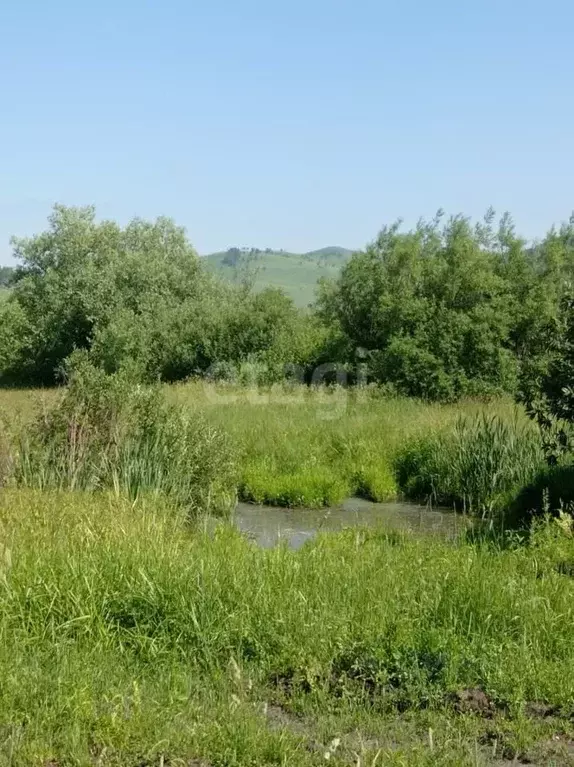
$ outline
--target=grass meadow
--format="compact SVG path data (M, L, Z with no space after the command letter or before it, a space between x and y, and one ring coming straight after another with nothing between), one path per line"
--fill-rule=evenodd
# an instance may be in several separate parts
M537 438L523 412L512 401L502 400L486 403L470 401L449 405L433 404L406 398L382 397L375 388L363 390L293 388L289 390L246 390L195 383L170 387L168 396L185 407L198 410L211 422L228 431L239 448L241 465L239 491L242 500L281 506L321 507L335 504L354 494L379 503L404 494L418 501L472 506L473 490L476 510L486 510L507 492L511 493L536 473L541 461ZM486 466L486 472L502 481L499 486L486 487L484 455L472 460L478 446L498 463L495 467ZM419 459L412 464L412 474L397 471L402 466L404 470L414 453ZM433 485L444 486L444 492L437 492ZM453 476L453 465L459 475Z
M6 490L0 497L1 556L0 561L0 763L16 765L316 765L330 763L344 765L498 765L516 758L542 764L569 764L572 754L574 691L573 582L566 565L574 562L574 542L569 528L546 524L524 545L502 549L490 543L443 542L382 531L355 530L319 538L296 553L285 548L262 551L224 524L209 533L158 502L130 502L117 495Z
M488 403L469 401L453 405L433 404L406 398L383 397L376 389L354 390L303 387L243 388L229 385L196 382L164 387L161 397L192 420L196 418L228 436L235 448L237 465L237 490L240 500L279 506L322 507L336 504L353 494L379 503L404 496L423 503L454 505L476 512L492 512L532 479L542 464L537 435L521 410L511 401L499 400ZM0 390L0 411L7 431L25 433L32 421L41 421L62 395L58 390Z
M196 383L164 388L159 399L101 391L97 378L88 408L62 391L0 391L6 485L0 489L0 765L242 767L246 765L497 765L515 762L565 765L574 763L574 533L569 517L536 523L529 533L444 540L393 531L354 529L320 536L299 551L258 549L222 519L214 528L201 514L213 499L214 467L224 467L241 498L281 505L328 505L354 493L381 500L402 493L464 503L481 512L535 471L540 459L534 435L523 415L509 402L438 405L382 397L371 391L281 389L256 391ZM183 450L193 464L193 473L178 457ZM129 429L121 419L138 419Z

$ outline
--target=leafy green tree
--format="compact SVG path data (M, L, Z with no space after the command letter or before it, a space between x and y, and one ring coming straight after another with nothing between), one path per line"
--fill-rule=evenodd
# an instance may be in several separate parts
M347 348L363 348L369 351L371 373L376 380L390 382L405 394L434 399L453 399L464 394L514 390L518 366L512 334L515 322L511 309L519 299L505 271L512 260L522 259L523 243L515 237L510 217L503 217L497 230L493 225L493 213L489 211L484 222L475 227L463 216L454 216L443 225L440 211L432 222L421 221L414 230L402 233L399 223L383 229L376 241L363 252L355 254L344 268L336 284L322 287L318 308L324 321L347 338ZM524 258L524 269L532 269Z
M528 374L524 375L521 396L529 414L538 424L542 432L547 460L550 465L556 465L564 455L572 452L574 446L574 293L571 287L567 286L561 300L557 318L547 333L547 352L542 366L528 368Z
M15 270L10 267L0 267L0 287L6 287L10 286L14 278L15 274Z
M167 218L151 223L135 219L123 229L113 222L97 222L94 209L57 206L49 220L49 229L36 237L14 241L14 252L20 263L14 288L0 316L0 381L50 385L58 379L68 357L76 350L87 350L92 362L111 374L127 369L142 380L178 380L203 373L218 362L238 363L254 359L276 371L286 363L301 360L302 316L282 291L270 290L255 294L246 280L236 285L219 280L205 270L183 231Z
M186 239L184 231L167 219L159 219L153 224L134 219L124 230L111 221L97 222L94 208L68 208L57 205L49 221L50 229L34 238L13 239L14 253L21 263L10 303L18 305L23 323L20 355L4 373L19 377L28 383L53 383L66 357L76 349L90 349L95 332L108 325L119 310L141 315L156 301L181 301L201 292L201 272L197 255ZM5 336L1 344L8 344Z

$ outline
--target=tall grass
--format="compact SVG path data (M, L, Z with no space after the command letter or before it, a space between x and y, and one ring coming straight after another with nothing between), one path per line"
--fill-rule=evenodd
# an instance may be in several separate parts
M241 454L240 493L244 500L282 505L322 506L337 503L347 496L357 494L375 501L395 499L400 491L395 478L395 459L407 442L448 428L461 416L473 417L480 412L497 413L504 422L514 423L514 408L510 403L500 401L487 405L471 402L448 405L428 404L411 399L383 396L376 390L315 389L303 387L284 390L279 387L253 390L195 383L172 387L168 395L179 403L204 415L209 422L227 430L237 444Z
M18 433L16 455L13 461L15 482L20 486L44 489L99 490L113 488L135 498L148 492L167 497L190 512L224 513L234 506L236 491L236 468L234 451L226 434L208 423L199 415L168 404L159 388L134 386L124 375L108 376L88 364L75 370L65 391L52 407L41 412Z
M136 427L122 437L122 456L111 450L104 451L109 460L105 466L91 459L82 463L82 482L72 482L73 470L60 468L58 473L68 479L63 483L53 476L42 480L46 466L55 466L52 459L33 462L33 455L43 452L36 442L21 451L31 462L24 476L25 484L88 487L111 482L126 487L161 487L184 478L191 482L198 473L186 472L187 445L216 445L199 459L192 455L190 465L201 462L206 472L213 461L212 477L229 476L223 460L230 446L218 448L224 434L237 451L237 489L242 500L284 506L320 507L335 504L353 494L377 501L392 500L402 493L414 499L458 505L482 513L499 504L510 489L529 479L531 466L539 461L538 441L525 416L510 403L501 400L487 404L466 401L455 405L438 405L382 395L377 389L353 390L297 387L250 388L196 382L162 389L171 410L170 419L176 433L168 437L155 433L163 448L145 436L143 443ZM30 402L35 398L47 400L42 411L51 411L59 395L0 391L0 401L20 414L21 434L32 419ZM120 399L137 403L136 391L128 389ZM155 460L168 443L174 446L167 459ZM137 413L122 418L123 423L138 419ZM68 408L65 416L72 420L78 416ZM69 454L75 442L67 437Z
M504 510L519 490L530 482L543 464L543 457L539 435L531 425L517 420L506 421L495 415L481 413L471 417L460 418L451 426L425 436L406 445L397 457L396 464L399 486L408 497L445 505L454 505L469 512L489 516L494 512Z
M472 764L483 736L533 738L538 730L524 719L524 707L535 700L555 709L558 731L568 731L574 696L574 640L571 629L574 582L557 565L574 559L573 537L552 528L541 529L530 546L503 551L487 545L449 544L378 531L355 531L320 538L297 553L286 549L258 550L229 528L220 526L212 535L191 531L183 516L144 500L134 503L112 496L6 490L0 498L0 732L0 762L9 764L196 765L301 764L325 764L324 753L335 736L343 741L332 762L341 765L374 764L377 753L385 764ZM478 689L489 699L492 712L484 723L456 715L451 700L467 689ZM280 719L270 721L266 706L279 707ZM394 720L396 744L383 737ZM428 727L434 730L435 750L429 751Z

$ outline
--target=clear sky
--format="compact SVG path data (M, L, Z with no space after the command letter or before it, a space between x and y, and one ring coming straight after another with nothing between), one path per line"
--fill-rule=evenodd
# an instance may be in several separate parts
M298 0L101 0L85 3L69 0L6 0L0 4L0 263L10 263L9 235L41 231L53 203L96 204L99 215L125 221L134 216L169 215L188 229L189 237L201 254L234 245L306 250L330 244L359 247L373 238L382 225L400 216L410 223L439 209L479 216L490 204L513 213L519 228L527 237L540 236L551 223L567 219L574 207L574 4L569 0Z

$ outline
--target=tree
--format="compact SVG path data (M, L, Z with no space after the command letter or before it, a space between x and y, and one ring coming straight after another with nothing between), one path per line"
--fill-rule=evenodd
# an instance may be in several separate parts
M542 363L529 368L523 377L521 397L531 418L535 420L541 429L547 461L551 465L556 465L565 454L571 453L573 448L574 410L574 292L571 286L566 286L560 304L560 308L554 324L549 328L546 335L547 351Z
M10 267L0 267L0 287L9 287L14 279L15 274L15 270Z
M124 229L109 221L97 222L94 208L70 208L56 206L49 220L49 229L33 238L13 239L14 255L20 262L10 303L18 306L21 337L19 355L3 373L5 377L18 378L25 383L48 384L53 382L66 357L76 349L89 349L96 332L107 326L119 310L129 310L136 316L144 314L153 303L159 300L182 301L200 293L200 261L186 239L184 231L167 219L158 219L154 224L135 219ZM0 332L5 347L7 331L3 325Z
M254 358L276 371L283 363L299 361L301 317L291 300L278 290L254 294L246 277L236 286L212 276L203 266L182 230L170 220L161 218L152 223L136 219L123 228L110 221L97 222L94 209L57 206L50 218L48 231L30 239L14 240L14 253L21 263L10 298L0 309L0 381L47 385L55 383L72 352L86 350L91 362L111 374L127 369L142 380L177 380L204 373L217 362L238 363Z
M512 310L525 302L519 291L529 292L535 280L533 263L524 255L524 243L515 236L509 216L502 217L498 229L494 228L492 211L475 227L462 215L452 217L443 225L440 211L432 222L421 221L412 231L402 233L399 222L383 229L376 241L364 251L353 255L335 284L323 284L318 304L323 319L347 340L347 347L368 349L372 377L379 381L390 382L405 394L433 399L450 400L465 394L515 390L519 361L517 351L520 342L527 346L526 330L515 338L518 323ZM525 277L513 284L513 274L522 269Z

